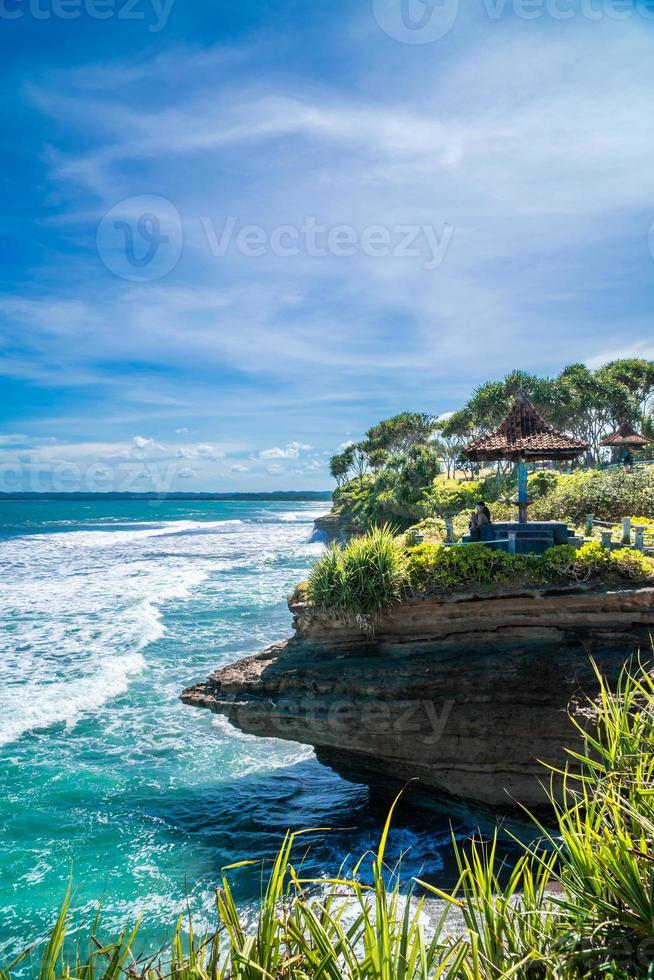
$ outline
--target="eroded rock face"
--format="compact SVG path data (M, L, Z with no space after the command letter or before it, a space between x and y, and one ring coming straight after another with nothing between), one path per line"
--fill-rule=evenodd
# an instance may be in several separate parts
M323 516L319 517L314 520L314 533L320 534L325 541L345 544L354 532L354 528L349 524L342 522L338 514L331 512Z
M589 655L613 682L627 658L639 649L650 650L650 633L654 633L654 589L603 592L579 591L526 593L491 598L466 595L404 603L385 613L377 624L374 639L355 626L300 604L293 606L295 636L215 673L206 681L182 692L183 702L223 714L243 732L292 740L314 746L318 759L345 777L391 794L411 779L417 779L423 793L451 795L495 807L510 807L515 800L532 807L545 801L541 783L549 778L539 759L559 767L567 761L563 746L574 747L576 737L567 710L584 722L593 714L587 702L599 689Z

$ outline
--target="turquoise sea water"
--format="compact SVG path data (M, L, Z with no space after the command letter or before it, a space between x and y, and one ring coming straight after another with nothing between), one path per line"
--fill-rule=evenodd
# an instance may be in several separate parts
M145 913L141 945L156 949L189 903L199 927L210 924L213 896L222 866L240 859L273 855L286 827L330 826L332 832L313 835L306 865L313 873L334 873L347 853L357 855L376 841L385 813L363 787L347 783L316 762L310 749L292 743L242 736L219 717L181 705L179 691L218 667L290 634L286 596L324 547L311 539L312 521L321 508L314 503L17 501L0 503L0 918L0 965L50 926L72 873L76 909L89 914L101 897L107 932ZM422 870L443 885L452 879L449 814L401 814L391 840L391 855L408 848L407 871ZM253 908L260 888L256 874L239 873L236 878L239 901ZM454 831L465 835L468 826L458 817Z

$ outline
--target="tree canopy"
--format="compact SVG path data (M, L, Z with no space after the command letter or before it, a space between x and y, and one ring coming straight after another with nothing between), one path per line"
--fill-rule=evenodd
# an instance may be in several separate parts
M490 381L475 388L467 402L457 410L441 418L425 412L402 412L371 426L361 441L344 446L330 461L330 471L338 486L334 499L337 506L356 516L357 521L367 526L388 521L400 528L432 513L439 483L433 483L445 468L448 479L461 469L471 478L477 475L480 466L462 460L461 451L468 442L491 431L501 423L517 393L522 391L552 424L588 443L589 449L585 464L592 467L602 459L601 440L627 421L647 435L654 437L654 362L642 358L618 359L596 369L577 363L566 366L557 377L540 377L517 369L500 380ZM495 493L499 494L503 477L512 465L498 464Z

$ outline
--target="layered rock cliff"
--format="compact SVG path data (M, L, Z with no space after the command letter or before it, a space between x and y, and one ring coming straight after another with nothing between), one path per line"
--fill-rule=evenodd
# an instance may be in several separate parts
M496 807L509 807L516 800L533 807L545 800L541 784L549 778L539 759L559 767L567 761L563 746L574 746L575 734L567 710L583 722L593 714L587 699L596 696L598 687L590 656L613 682L627 658L639 649L650 650L650 633L654 631L654 589L599 592L579 588L496 596L461 595L402 603L382 615L372 638L362 628L299 603L290 603L296 633L291 639L214 673L207 681L183 691L183 702L225 715L242 732L293 740L314 746L318 759L345 777L391 794L412 778L428 795L446 794Z
M339 514L332 511L331 512L315 519L314 522L314 533L320 535L325 541L332 542L346 543L355 531L355 528L347 522L343 521Z

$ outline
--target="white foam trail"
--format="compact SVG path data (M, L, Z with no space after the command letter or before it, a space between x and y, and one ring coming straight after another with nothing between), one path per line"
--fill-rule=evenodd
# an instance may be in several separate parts
M64 722L68 726L72 726L84 715L88 715L100 709L106 702L127 690L130 676L140 673L147 665L141 652L107 661L98 672L89 677L81 677L74 681L57 681L46 683L35 681L20 685L14 689L3 693L2 702L2 718L0 722L0 745L12 742L27 732Z
M287 523L311 523L316 519L324 515L325 510L315 511L285 512L275 515L278 520Z
M64 547L71 547L100 548L122 546L130 542L165 536L173 536L187 534L192 531L201 531L210 532L220 528L231 526L237 526L243 523L239 520L201 522L197 521L170 521L157 524L146 524L135 529L113 528L107 524L107 530L61 532L49 536L57 538L60 545Z
M251 606L273 601L280 593L280 579L289 575L288 559L296 558L302 569L314 546L306 543L305 522L271 523L243 522L237 519L218 521L191 520L129 523L115 528L104 522L85 529L26 535L5 540L0 544L0 743L6 743L29 731L62 722L73 726L84 715L96 713L103 705L126 690L130 682L146 666L143 652L164 635L162 606L195 595L211 575L210 593L203 603L241 603L246 594ZM239 568L237 584L229 572Z

